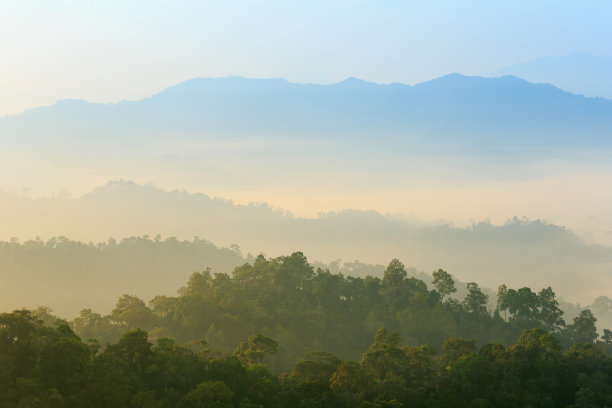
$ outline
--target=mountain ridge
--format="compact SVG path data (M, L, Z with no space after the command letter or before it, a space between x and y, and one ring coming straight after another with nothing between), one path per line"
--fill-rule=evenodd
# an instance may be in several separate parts
M185 81L139 101L125 101L114 104L94 104L74 99L62 100L53 105L29 110L20 115L0 119L0 132L13 139L33 140L42 143L50 141L70 143L81 138L123 141L243 138L279 137L283 139L302 138L326 140L364 138L369 140L384 138L406 144L447 143L454 145L492 144L513 145L564 145L609 146L612 132L612 100L577 96L549 85L533 84L512 76L489 78L451 74L415 85L397 84L376 84L352 78L330 85L298 84L281 79L251 79L242 77L198 78Z
M457 226L447 223L424 223L370 210L349 210L328 212L315 218L297 217L283 210L264 204L241 205L205 194L163 189L154 186L122 181L110 183L78 198L61 198L33 199L0 193L0 209L9 207L11 215L5 225L15 236L27 239L37 235L44 237L65 236L85 242L102 242L110 237L149 236L161 235L181 239L189 239L195 236L204 237L219 246L228 248L236 244L246 253L263 253L270 257L301 250L314 259L328 263L338 258L373 263L384 263L395 257L420 270L428 271L440 267L447 268L464 280L479 280L491 288L503 283L510 285L554 285L564 297L578 300L587 294L593 298L601 294L600 289L612 287L609 271L612 264L612 247L588 243L570 229L544 221L513 218L502 224L493 224L487 221L477 222L467 226ZM590 271L578 283L569 278L586 269ZM28 221L37 225L34 229L27 230Z
M509 74L517 76L534 83L549 83L574 94L592 97L612 98L612 57L598 57L582 52L574 52L561 56L551 56L520 62L492 72L491 76L507 75Z
M412 84L398 82L382 83L372 82L356 77L348 77L343 80L329 84L293 82L283 78L262 78L239 76L207 77L195 77L177 83L151 95L137 100L123 100L113 103L90 102L80 98L67 98L58 100L54 104L30 108L20 114L7 115L3 117L18 116L28 111L43 108L52 107L58 104L83 102L91 105L111 107L115 108L123 104L132 104L146 101L175 91L184 89L188 86L194 85L198 86L205 83L237 81L243 83L273 83L287 86L324 88L329 87L337 87L349 85L357 85L380 88L401 88L405 89L416 88L427 88L434 84L448 83L452 81L460 80L464 83L487 82L491 83L496 82L521 86L528 85L543 89L547 89L561 95L566 94L590 100L599 100L612 101L612 99L599 96L588 96L566 90L549 82L532 82L517 75L507 74L502 74L494 76L464 75L459 73L451 73L425 81Z

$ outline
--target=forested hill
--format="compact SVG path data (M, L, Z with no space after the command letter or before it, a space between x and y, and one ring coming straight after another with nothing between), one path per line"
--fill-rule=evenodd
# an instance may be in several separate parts
M76 100L61 101L53 106L28 110L24 114L0 119L0 133L17 142L31 140L54 143L69 141L83 143L101 138L106 142L149 141L160 138L173 142L232 136L335 138L344 136L395 137L408 143L467 145L478 143L524 146L544 145L609 146L612 127L612 101L573 95L549 85L533 84L512 76L493 78L470 77L453 74L412 86L401 84L373 84L353 78L331 85L297 84L278 79L249 79L237 77L193 79L174 86L141 101L105 105Z
M21 242L0 242L0 310L9 310L21 307L51 306L59 315L67 317L72 316L85 307L101 310L110 310L117 296L125 292L133 293L145 298L150 298L158 294L172 295L181 284L195 271L200 271L209 267L218 272L231 270L246 261L236 248L220 248L205 240L197 238L187 241L170 238L148 237L129 237L118 241L113 239L95 244L73 241L63 237L53 238L45 241L38 239Z
M116 297L122 293L129 293L144 299L150 299L157 295L174 295L177 290L193 272L209 269L214 273L230 273L238 266L255 259L251 253L244 255L237 246L222 248L200 238L189 240L142 236L96 243L85 243L58 237L47 240L36 239L22 242L15 240L8 242L0 242L0 277L5 284L0 289L0 310L10 310L23 307L53 306L53 310L62 317L69 318L76 315L84 307L104 312L110 311L115 304ZM320 268L346 277L363 278L367 276L382 278L385 269L385 265L337 259L328 263L317 261L310 262L315 269ZM597 317L612 326L612 303L607 297L599 295L606 293L598 288L593 291L599 294L587 301ZM561 301L561 306L567 315L574 317L583 309L578 304ZM407 274L431 285L431 276L410 266ZM465 280L457 279L457 292L452 296L462 298L467 293ZM490 297L489 306L495 305L492 298L496 284L482 288Z
M611 321L612 299L602 297L592 306L602 312L602 305L607 308L599 321L589 308L572 317L565 316L554 291L549 286L533 290L526 286L513 288L500 282L497 293L486 291L474 281L464 287L449 273L441 269L434 271L426 282L396 259L389 263L381 276L353 277L319 268L315 269L300 251L287 256L267 258L262 255L235 268L231 273L213 273L209 269L191 274L185 286L179 289L177 295L160 295L145 299L129 294L121 295L110 314L100 313L86 306L71 323L77 334L84 339L95 338L103 345L116 341L125 330L144 329L152 339L169 337L182 344L202 340L217 350L230 351L244 338L253 333L263 333L281 342L283 346L271 364L279 370L284 370L301 355L313 350L326 350L345 358L357 358L380 326L397 331L408 344L417 345L427 343L439 349L450 336L474 339L479 345L493 341L510 345L523 330L535 327L555 334L566 347L578 341L594 342ZM34 313L49 324L54 323L53 312L47 308L37 308Z
M59 274L94 289L106 274L118 274L117 286L107 292L104 310L109 310L118 291L128 291L146 298L159 293L172 294L189 274L209 266L216 272L230 272L242 259L229 251L213 255L212 245L178 243L198 236L226 249L237 243L243 254L277 256L301 250L314 261L330 264L338 258L350 263L356 260L369 264L385 264L390 259L397 258L420 271L428 272L440 267L447 269L463 281L478 281L485 287L493 288L503 281L513 286L525 285L540 287L552 285L566 300L586 304L612 290L612 248L591 244L581 239L568 229L539 220L512 219L501 226L482 221L466 227L453 226L445 222L426 224L403 217L384 214L373 211L349 210L324 214L314 218L301 218L263 204L238 205L230 201L179 191L165 191L157 187L126 182L112 182L78 198L61 197L36 199L0 193L0 212L12 215L3 221L3 227L19 238L22 244L39 235L45 241L60 234L75 241L101 243L99 253L84 244L53 241L46 247L41 243L31 243L20 249L7 243L4 247L29 258L7 254L0 257L0 273L12 284L23 288L31 278L51 284L51 276ZM169 237L178 237L177 241L156 243L134 238L117 247L123 261L101 262L115 250L106 249L108 237L148 236L152 238L161 233L163 242ZM33 299L49 298L30 289ZM84 303L76 302L70 310L75 313ZM57 311L68 312L57 305ZM97 302L97 295L89 300Z
M381 278L353 278L313 269L300 252L276 258L259 257L235 269L233 274L194 273L178 296L157 296L148 305L136 297L123 295L110 315L102 316L87 308L71 323L55 318L44 309L0 314L0 358L3 363L3 379L0 383L0 405L8 407L39 406L96 407L333 407L389 408L412 407L605 407L612 402L612 331L597 332L597 320L588 308L567 322L550 287L540 289L499 287L495 310L487 310L487 296L476 282L470 282L464 299L451 299L456 286L453 277L441 268L432 274L433 286L409 275L401 262L392 259Z

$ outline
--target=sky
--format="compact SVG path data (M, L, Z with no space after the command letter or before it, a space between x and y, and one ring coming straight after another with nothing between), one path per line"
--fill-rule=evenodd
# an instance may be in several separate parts
M612 0L300 0L170 0L0 0L0 117L69 98L104 103L143 99L191 78L238 76L253 78L280 78L299 83L335 83L352 76L376 83L419 83L451 73L486 76L523 62L581 52L601 59L612 58ZM88 241L135 234L139 231L98 231L68 217L65 223L45 212L19 218L14 214L32 211L29 203L47 197L70 197L69 202L112 180L127 180L233 200L237 203L264 202L304 218L349 208L370 209L428 223L448 222L463 226L487 219L498 225L515 216L539 219L569 228L590 243L612 246L612 162L607 151L574 152L556 159L525 160L504 165L486 154L478 161L454 151L443 157L436 148L429 156L413 152L411 158L393 149L347 154L343 145L325 149L315 145L196 146L174 145L171 141L134 153L125 149L98 151L85 141L72 152L52 151L56 146L10 145L11 138L0 135L0 218L0 239L61 236ZM199 235L216 243L215 236L205 229ZM301 158L289 152L316 152ZM167 229L150 232L167 236ZM103 208L99 219L110 215ZM586 276L593 271L577 271Z
M238 75L255 78L279 77L298 83L334 83L351 76L378 83L400 82L414 84L454 72L470 75L484 75L524 61L579 52L599 57L612 57L612 2L607 0L557 1L541 0L474 0L462 2L448 0L388 1L347 0L273 1L250 0L196 1L164 1L0 0L0 117L69 98L105 103L142 99L190 78ZM271 187L277 173L261 174L256 189L244 189L244 182L231 183L208 168L198 173L191 168L173 172L169 164L162 178L151 176L159 164L130 160L109 170L105 163L62 161L28 152L18 155L6 152L0 161L0 190L36 192L37 182L41 195L66 190L77 196L112 179L131 179L142 183L153 182L165 188L185 188L242 202L265 201L304 216L315 216L318 212L358 207L466 223L487 218L499 223L515 215L542 218L567 226L607 244L612 242L612 222L608 210L612 197L607 189L600 188L610 181L609 162L593 169L582 162L571 166L557 162L545 176L529 170L527 180L494 180L487 183L475 180L471 171L461 183L449 185L443 176L423 188L398 179L396 184L380 186L380 194L338 188L337 184L349 186L355 174L347 174L340 182L325 175L307 179L314 187L303 195L288 191L282 180ZM219 173L251 174L251 170L220 168ZM454 195L454 207L445 205L445 196ZM231 163L234 153L219 158Z
M292 1L225 0L221 1L164 1L0 0L0 115L15 114L32 107L51 104L60 99L75 98L104 103L141 99L189 78L237 75L251 77L279 77L302 83L333 83L352 76L379 83L400 82L413 84L453 72L471 75L483 75L516 63L549 56L559 56L578 51L601 57L612 57L612 2L605 0L557 1L501 1L477 0L462 2L449 0L397 1L338 1L328 0Z

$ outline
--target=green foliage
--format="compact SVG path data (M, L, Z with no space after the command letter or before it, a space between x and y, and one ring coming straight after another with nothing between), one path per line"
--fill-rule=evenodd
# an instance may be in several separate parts
M454 281L451 275L447 272L442 269L438 269L432 273L433 280L433 284L443 300L447 296L448 296L457 291Z
M131 237L117 241L111 238L107 242L89 243L74 241L64 237L56 237L45 241L38 239L21 242L14 240L7 242L0 241L0 278L5 288L14 288L2 292L1 305L42 303L47 304L50 299L62 299L61 304L54 305L55 310L65 315L73 315L86 306L96 310L107 310L113 307L113 297L125 292L132 293L137 291L147 297L179 287L190 272L201 269L204 263L215 270L229 270L245 262L245 258L234 248L219 248L205 240L197 238L187 241L171 237L163 239L145 236ZM30 280L38 283L34 286L29 285ZM111 340L117 341L118 336Z
M114 321L125 326L126 328L130 329L141 328L145 330L149 330L154 326L155 320L154 315L150 309L146 307L145 302L135 296L131 296L126 294L119 299L111 315Z
M46 326L27 311L0 314L0 407L144 407L153 408L176 407L366 407L510 407L519 406L557 407L610 406L612 391L612 359L594 344L578 343L562 353L560 343L554 336L539 328L524 331L515 344L507 348L492 343L478 348L474 340L452 337L445 342L439 356L431 345L403 346L399 335L380 327L360 361L342 360L329 352L317 351L308 353L294 365L290 375L274 376L260 363L260 352L272 352L277 346L276 341L260 334L252 335L236 353L241 358L202 350L196 353L190 346L181 346L171 339L161 338L153 347L146 332L139 330L127 331L118 341L92 357L90 345L84 344L66 325ZM249 352L255 353L256 359L248 358Z
M206 381L201 383L184 397L183 401L186 408L232 408L233 406L232 401L234 397L234 393L228 388L226 384L221 381Z
M516 325L536 327L539 327L549 331L559 333L565 325L565 321L562 317L563 311L559 308L559 304L553 291L550 287L542 289L539 293L535 293L529 288L525 287L517 290L509 289L503 284L498 291L498 311L507 311L511 314L510 321Z
M70 325L80 338L97 340L102 348L119 340L124 331L135 329L146 330L152 342L162 338L170 338L181 344L204 341L212 348L227 353L235 350L239 359L248 364L261 363L261 352L267 353L266 364L275 372L288 372L301 357L310 351L325 350L343 359L358 360L378 328L383 326L400 334L406 343L415 346L427 343L439 351L447 339L457 337L474 339L478 345L494 341L508 346L525 329L536 327L556 334L567 348L582 329L573 324L567 331L554 292L548 287L535 294L529 288L509 289L502 284L498 293L498 308L492 317L487 308L487 296L476 283L469 283L462 303L450 297L455 289L452 276L441 268L433 273L435 289L430 290L424 282L416 278L396 258L389 263L382 279L370 276L359 278L332 273L325 269L314 270L300 251L288 256L267 259L262 255L234 269L232 274L214 273L209 269L192 274L185 287L179 290L178 296L156 296L147 304L136 296L125 295L120 298L112 312L105 317L86 308ZM253 333L275 339L279 344L275 353L267 352L243 341ZM37 312L50 324L56 320L47 309Z
M467 284L468 293L463 301L463 305L467 312L474 316L484 316L488 314L487 309L488 296L479 288L478 284L474 282L471 282Z
M177 297L157 296L148 304L136 297L123 295L110 315L104 317L86 308L70 325L54 317L48 308L0 314L0 407L210 407L433 407L612 406L612 335L608 329L597 343L596 319L588 309L580 313L570 325L565 325L553 291L549 287L535 294L528 287L515 290L500 286L497 311L492 317L487 309L487 297L476 283L469 283L467 297L461 302L451 298L452 278L443 270L433 272L438 278L435 291L408 273L398 260L391 261L382 279L347 277L311 267L302 253L270 259L261 256L237 268L233 274L194 273Z
M270 338L256 333L248 338L247 342L243 342L235 349L233 354L241 361L246 364L254 364L262 362L266 354L277 354L278 346L277 342Z
M578 316L574 318L573 323L566 327L561 334L564 344L568 347L573 344L580 343L593 344L599 335L597 334L596 321L597 320L589 309L582 310Z

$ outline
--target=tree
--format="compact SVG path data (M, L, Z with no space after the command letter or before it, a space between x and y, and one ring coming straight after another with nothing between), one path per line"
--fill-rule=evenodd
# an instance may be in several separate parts
M498 312L504 311L504 321L507 321L507 317L506 313L508 309L508 306L506 302L506 297L508 293L508 289L506 285L504 284L503 284L498 287L497 296L497 308Z
M562 333L562 337L566 347L579 343L593 344L599 335L598 336L596 325L596 319L589 308L585 310L581 311L577 317L575 317L572 324L568 325Z
M154 314L162 318L170 318L174 312L177 299L176 297L160 296L155 296L149 303L151 309Z
M110 316L102 316L98 313L94 313L91 309L83 309L78 316L72 322L72 326L75 332L81 339L88 340L93 339L97 340L100 345L104 346L116 342L126 330L126 326L124 324L113 321Z
M66 324L61 323L56 327L45 326L27 310L17 310L11 313L0 313L0 407L16 407L39 406L43 407L64 406L65 396L74 396L80 391L86 379L86 366L90 359L89 350Z
M266 354L277 354L278 345L277 342L272 339L261 334L255 334L248 338L247 342L243 342L234 350L233 354L241 361L246 364L256 364L262 362Z
M606 296L598 296L593 302L591 309L595 315L604 315L612 312L612 300Z
M441 301L447 296L448 296L457 291L454 281L451 275L447 272L442 269L438 269L432 273L433 279L433 283L441 297Z
M608 329L605 329L603 330L602 341L605 343L609 345L612 345L612 331Z
M528 330L524 330L517 343L517 346L523 347L526 351L535 351L534 355L540 359L552 355L558 354L561 350L561 346L558 340L554 336L539 328L535 328Z
M147 364L152 353L151 349L152 345L148 340L148 336L146 332L140 329L137 329L126 332L121 338L117 344L109 345L105 351L105 353L114 353L122 359L127 362L130 369L137 371L143 371Z
M482 292L477 283L471 282L467 284L468 293L465 298L463 302L463 306L465 310L472 314L476 316L481 316L488 315L487 309L488 295Z
M339 358L328 352L320 351L314 351L308 353L303 359L297 362L291 374L291 376L301 382L320 382L328 384L341 362Z
M366 374L359 363L355 361L344 361L338 366L336 371L331 378L331 388L338 394L340 394L340 399L344 402L346 406L356 406L364 398L365 394L371 386L372 378Z
M461 357L468 354L475 353L477 350L474 340L454 337L450 337L444 344L442 348L442 353L441 357L443 362L445 366L450 366L455 362Z
M231 408L234 396L234 392L223 382L219 381L206 381L201 383L192 391L187 394L184 399L185 406L191 408Z
M398 333L394 332L389 335L385 328L381 327L376 333L374 342L362 356L361 364L368 373L372 375L377 379L382 379L389 373L396 375L400 374L406 359L406 355L400 348L401 339Z
M314 277L314 268L308 264L307 257L301 252L296 252L288 256L278 258L278 268L275 273L274 280L281 290L286 295L292 295L297 291L301 291L304 287L305 283Z
M404 265L397 259L393 259L387 267L384 273L382 284L381 293L387 304L389 311L394 310L397 302L398 302L404 293L404 280L407 275Z
M555 298L555 294L552 289L549 287L540 291L537 296L539 309L538 317L544 326L545 329L551 332L558 332L566 324L562 316L564 313L559 307L559 303Z
M35 368L40 357L41 338L37 335L42 322L32 316L31 312L24 310L17 310L11 313L0 313L0 396L7 391L8 387L15 382L17 378L29 376Z
M183 295L189 295L187 294L197 295L212 296L212 284L211 269L207 268L202 272L196 272L191 275L189 279L186 287L181 289L180 292Z
M533 327L534 325L539 326L539 302L537 294L527 287L524 287L517 290L512 289L508 289L503 298L502 304L502 308L507 310L512 314L511 321L512 321L522 326L522 327L529 326Z
M149 330L154 327L155 321L155 316L150 309L146 307L145 302L135 296L132 296L125 294L118 300L116 305L111 314L111 315L115 321L126 325L128 329L138 329Z

